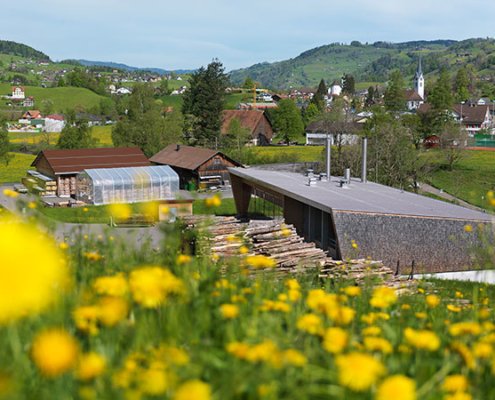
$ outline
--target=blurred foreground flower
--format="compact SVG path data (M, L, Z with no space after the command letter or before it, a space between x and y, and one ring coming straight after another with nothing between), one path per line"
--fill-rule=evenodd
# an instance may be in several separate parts
M376 397L376 400L416 400L416 385L414 380L402 375L395 375L387 378L379 385Z
M2 259L0 267L0 324L14 320L27 315L36 314L52 304L60 292L68 285L68 273L64 258L55 243L50 240L47 235L30 226L11 220L1 220L0 225L0 252Z
M351 389L351 390L360 392L365 391L375 384L380 377L385 374L386 370L382 363L371 355L355 352L344 355L341 355L336 358L336 362L338 369L338 375L340 384Z
M37 335L33 343L32 350L32 357L35 364L46 377L55 377L68 371L74 367L77 361L78 349L78 345L76 340L70 334L63 330L57 329L50 329Z
M99 354L94 352L90 352L81 356L78 363L76 374L78 379L85 381L93 379L99 376L104 372L106 364L106 360L103 356Z
M115 203L117 204L110 204L109 209L110 215L114 218L121 220L126 220L130 218L132 214L132 210L131 207L127 204L119 203Z
M151 266L137 269L131 272L129 282L132 295L136 302L147 308L156 308L165 302L170 296L183 294L185 289L183 282L168 270L157 266Z
M213 207L218 207L220 206L222 202L220 196L216 194L209 198L207 198L205 199L205 203L206 207L212 208Z
M173 400L210 400L212 396L211 393L211 389L209 385L201 381L197 380L192 380L186 382L179 387L176 391L173 397Z
M248 256L245 260L248 265L256 269L270 268L274 268L276 265L276 261L273 259L263 255L255 255L253 256Z

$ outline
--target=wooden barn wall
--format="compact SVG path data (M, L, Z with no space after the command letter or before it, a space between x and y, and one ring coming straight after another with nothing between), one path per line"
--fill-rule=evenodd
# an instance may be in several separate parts
M41 156L37 163L34 165L37 171L45 175L50 177L55 178L55 175L53 170L47 160L45 156Z
M230 178L227 168L232 167L237 167L237 166L221 155L217 155L204 163L197 169L199 176L220 175L223 181L231 179ZM217 159L220 162L216 162Z

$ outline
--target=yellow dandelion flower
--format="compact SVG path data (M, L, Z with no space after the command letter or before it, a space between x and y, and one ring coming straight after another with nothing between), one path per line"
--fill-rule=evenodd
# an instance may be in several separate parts
M298 318L296 326L300 330L306 332L312 335L320 335L323 330L323 323L321 319L318 315L314 314L305 314Z
M469 233L473 231L473 229L472 225L468 224L467 223L464 227L464 231L468 233Z
M358 244L353 240L351 240L351 247L354 249L358 249Z
M430 294L425 297L425 299L426 303L429 308L433 308L437 307L440 303L441 301L439 296L432 294Z
M156 308L162 304L172 295L180 295L184 293L184 287L183 282L168 270L160 267L151 266L149 267L143 267L132 271L130 275L129 282L130 289L134 300L138 303L147 308Z
M455 392L455 393L443 396L443 400L472 400L472 396L468 393L462 392Z
M347 296L352 297L356 297L361 295L362 291L360 287L356 286L349 286L342 289Z
M414 380L405 376L401 375L395 375L387 378L379 385L375 399L378 400L417 400L416 389L416 384Z
M276 267L276 261L273 259L263 255L255 255L253 256L248 256L245 260L248 265L253 268L258 269L272 268Z
M4 189L3 192L4 196L12 198L17 198L19 195L19 193L11 189Z
M249 248L247 246L243 245L239 247L239 254L243 255L249 253Z
M290 311L291 307L290 305L282 301L276 301L265 299L264 298L262 305L259 307L260 311L265 311L263 312L272 311L277 311L287 313Z
M28 203L28 208L32 209L36 209L37 207L37 206L36 202L32 201L31 201L29 202Z
M281 236L286 237L290 236L292 234L292 230L287 228L283 228L285 229L281 229L280 234L281 232Z
M250 350L250 346L248 344L241 342L232 342L228 344L227 344L226 348L227 352L231 354L240 359L246 359L248 354Z
M394 289L384 286L378 287L374 289L372 296L370 300L370 306L378 308L387 308L393 304L397 301L397 295Z
M87 381L95 378L103 374L106 364L106 359L101 355L95 352L92 352L81 355L79 360L76 372L76 375L79 380Z
M367 390L377 382L379 378L385 374L386 370L384 366L381 362L370 355L356 352L337 356L336 363L338 370L338 378L341 385L357 392L362 392Z
M338 307L328 308L326 314L335 324L344 326L350 324L353 320L355 316L356 311L350 307L344 306L336 306Z
M220 306L220 310L221 316L225 319L234 319L238 317L240 311L238 306L234 304L223 304Z
M176 261L178 265L182 265L187 264L191 262L192 258L190 255L183 254L179 254L176 260Z
M96 335L99 331L97 324L100 313L98 307L94 306L82 306L76 308L73 312L73 318L75 322L76 328L83 332L92 335Z
M415 315L416 318L419 319L426 319L428 315L426 314L428 313L422 312L416 312Z
M462 359L467 367L470 369L474 369L476 366L476 360L471 350L464 343L458 342L452 342L450 346L452 350L459 354Z
M482 332L482 328L480 324L476 322L465 321L461 322L452 324L449 328L449 332L452 336L473 335L480 335Z
M120 297L112 297L108 296L100 299L97 305L98 313L98 320L105 326L110 327L114 326L127 317L129 311L129 307L127 301Z
M378 336L381 334L382 330L380 327L376 326L371 326L364 328L362 331L363 336Z
M473 353L476 358L483 359L489 359L493 354L493 348L491 344L484 342L479 342L474 344L473 349Z
M138 378L139 382L139 386L142 392L149 395L156 396L163 394L169 389L171 377L169 375L164 369L160 368L149 368L141 371Z
M69 282L68 271L62 254L54 242L49 239L47 235L30 226L11 220L7 219L0 222L0 252L2 259L0 266L0 325L28 315L38 314L52 304L57 298L59 293L65 290Z
M130 206L128 204L118 203L114 203L116 204L112 204L108 207L110 215L114 218L120 220L126 220L130 218L132 214L132 210Z
M463 392L467 390L469 384L467 379L464 375L458 374L447 376L442 384L442 390L446 392L452 393L457 392Z
M69 244L65 242L61 242L59 245L59 247L61 250L65 250L69 248Z
M172 398L174 400L209 400L212 398L211 389L209 385L199 380L191 380L186 382L179 386Z
M411 309L411 305L409 304L402 304L401 307L401 309L406 311Z
M307 364L307 358L300 351L293 349L286 349L282 354L282 360L283 364L288 365L299 367L302 367Z
M98 277L93 283L93 287L96 293L101 295L116 296L123 296L127 294L128 290L128 285L127 280L123 274L120 273L112 276L106 276Z
M32 357L35 364L44 376L51 377L56 377L72 369L76 364L78 352L78 345L75 339L65 331L57 329L51 329L40 333L35 337L32 348Z
M323 336L323 348L327 351L333 354L338 354L342 352L347 347L349 339L349 334L344 329L337 327L331 327L333 328L328 328L325 332Z
M292 290L299 290L302 288L297 280L298 279L287 279L284 283L287 289Z
M426 330L415 330L409 327L404 330L404 336L408 344L420 350L435 351L440 347L440 340L438 336L432 331Z
M393 348L390 342L386 339L379 337L375 337L371 336L369 337L365 337L364 340L364 346L367 351L374 352L380 352L384 354L390 354L393 352Z
M206 207L211 208L218 207L221 205L222 201L220 196L218 195L213 195L213 196L204 200Z
M451 304L449 304L446 306L447 310L448 310L452 312L457 313L461 311L462 309L461 307Z

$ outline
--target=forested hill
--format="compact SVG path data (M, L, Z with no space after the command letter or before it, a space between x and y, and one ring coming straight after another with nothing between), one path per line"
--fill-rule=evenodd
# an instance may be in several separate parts
M476 72L483 76L495 76L495 39L486 39L469 39L461 41L446 40L424 41L416 41L400 43L376 42L372 44L362 44L358 42L353 42L349 45L336 43L315 48L307 51L292 59L273 63L263 63L254 65L248 68L231 71L230 76L233 84L242 84L245 79L249 77L267 87L282 89L286 89L290 87L316 86L322 77L328 82L341 78L344 73L353 74L358 81L384 82L392 70L398 68L405 75L412 75L416 69L419 56L423 58L423 69L425 73L436 73L442 66L454 71L462 66L471 65Z
M49 56L44 53L24 44L18 43L12 41L0 40L0 54L4 54L17 56L39 60L47 61L50 60Z

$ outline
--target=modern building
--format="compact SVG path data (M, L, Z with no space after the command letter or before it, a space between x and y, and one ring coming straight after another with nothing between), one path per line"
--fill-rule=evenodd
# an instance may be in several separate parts
M188 146L177 144L171 144L150 158L151 163L162 165L169 165L176 171L180 178L180 189L188 189L197 188L203 186L207 187L223 185L229 182L228 167L241 167L242 165L219 151L205 148Z
M57 181L57 196L64 197L75 197L76 193L76 175L86 169L107 168L137 167L148 166L151 164L142 151L136 147L131 147L123 148L102 148L59 150L44 150L39 153L31 165L41 174Z
M414 264L415 273L459 270L470 267L472 263L470 252L479 241L476 230L468 233L465 227L492 223L492 217L488 214L375 183L333 177L328 181L288 172L271 171L252 168L246 169L230 168L231 182L238 214L242 216L247 215L252 197L261 198L274 204L281 209L286 222L295 226L299 234L326 250L335 259L370 257L375 260L381 260L394 269L397 265L401 274L409 273Z

